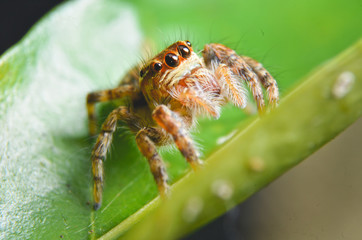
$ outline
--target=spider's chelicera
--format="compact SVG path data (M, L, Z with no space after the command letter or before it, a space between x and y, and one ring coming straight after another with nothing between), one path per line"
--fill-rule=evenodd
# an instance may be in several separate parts
M174 143L188 162L195 170L201 163L198 152L189 134L190 129L195 125L197 116L208 115L218 119L220 115L220 108L229 101L240 108L245 108L247 101L245 85L248 85L255 100L259 112L263 112L265 107L263 94L261 86L265 88L268 95L268 100L271 106L275 107L278 102L278 89L276 81L260 63L250 57L237 55L235 51L221 44L214 43L205 45L201 57L194 52L190 41L178 41L168 47L145 64L140 71L138 67L131 70L122 80L119 86L113 89L105 90L89 93L87 97L87 105L90 134L95 136L96 132L95 103L109 101L122 98L128 98L130 103L126 106L120 106L110 113L103 124L91 156L94 181L94 208L98 209L101 205L104 179L103 164L112 141L112 136L119 120L125 122L135 135L137 145L140 151L147 159L161 196L165 196L168 190L167 177L165 166L158 152L157 147Z

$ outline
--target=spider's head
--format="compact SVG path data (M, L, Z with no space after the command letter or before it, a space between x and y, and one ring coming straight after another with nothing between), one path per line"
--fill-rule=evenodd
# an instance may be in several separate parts
M168 87L176 84L184 77L189 74L192 74L193 70L202 66L201 60L197 54L193 51L190 41L186 40L187 41L180 41L176 42L168 47L160 53L146 63L143 67L140 72L140 81L141 85L147 84L159 89Z

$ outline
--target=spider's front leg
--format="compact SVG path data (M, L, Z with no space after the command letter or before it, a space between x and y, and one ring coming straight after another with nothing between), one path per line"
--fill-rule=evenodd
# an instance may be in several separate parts
M103 162L105 161L108 150L112 141L113 133L115 132L117 125L117 121L121 120L125 122L129 125L131 130L137 132L141 127L145 125L140 118L129 112L127 108L123 106L121 106L110 113L105 121L102 126L101 131L98 137L95 145L92 151L91 157L94 182L93 194L94 198L94 209L96 210L100 208L102 202L102 198L104 177Z
M216 74L223 75L223 80L226 81L234 76L238 76L248 83L258 108L259 113L263 112L265 106L261 83L267 91L269 96L269 101L272 106L276 105L278 101L279 95L276 81L272 77L268 71L259 63L255 60L249 57L240 56L233 50L221 44L214 44L205 45L203 52L204 61L207 67L214 70ZM230 82L225 83L229 88L233 88L234 83Z
M175 143L177 147L185 158L189 162L193 169L197 169L202 163L199 159L198 155L199 155L196 149L192 140L188 135L185 129L183 128L181 119L172 111L164 105L159 105L153 112L153 117L159 126L166 130L167 133L171 134Z
M271 75L263 66L263 65L251 57L243 56L242 57L258 76L262 84L268 93L269 101L270 102L272 107L276 107L278 103L279 99L279 93L278 86L276 81Z

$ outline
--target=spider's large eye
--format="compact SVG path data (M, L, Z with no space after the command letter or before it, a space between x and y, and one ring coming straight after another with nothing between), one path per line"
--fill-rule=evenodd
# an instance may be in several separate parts
M190 48L192 46L190 42L190 41L187 40L186 43Z
M178 51L183 58L187 58L189 57L191 53L189 48L183 45L179 45L178 47Z
M171 67L175 67L179 65L179 60L178 56L172 53L168 53L165 57L165 61L167 65Z
M153 66L154 70L157 72L161 70L162 68L162 63L158 62L156 62Z

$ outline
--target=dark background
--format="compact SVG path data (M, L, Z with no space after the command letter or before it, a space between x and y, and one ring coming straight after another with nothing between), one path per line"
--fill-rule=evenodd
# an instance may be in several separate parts
M0 54L2 54L10 47L21 39L31 27L35 23L51 9L55 6L64 1L58 0L37 0L33 1L23 0L1 0L0 5Z

